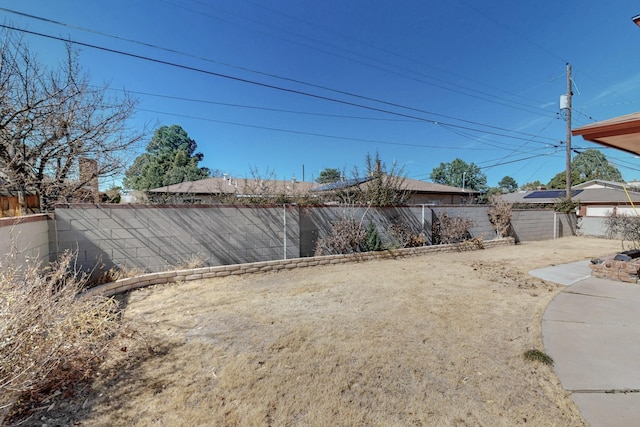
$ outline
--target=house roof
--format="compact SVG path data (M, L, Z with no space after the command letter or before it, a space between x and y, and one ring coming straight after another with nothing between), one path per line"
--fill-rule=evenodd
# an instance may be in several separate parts
M195 181L191 181L170 185L148 190L147 192L151 194L187 194L198 195L221 194L256 195L268 193L291 194L308 192L318 184L291 180L273 180L251 179L223 177L213 177Z
M583 183L572 186L572 189L576 189L599 188L609 188L624 189L626 186L628 191L632 191L630 187L624 183L597 179L595 179Z
M406 178L404 182L407 187L408 191L413 191L417 193L433 193L454 194L469 195L475 194L479 193L470 189L464 189L457 187L440 184L412 179Z
M633 203L640 203L640 193L634 192L630 192L626 193L624 190L615 188L592 188L576 189L573 186L572 195L572 199L581 203L629 203L629 196ZM552 204L556 202L565 195L565 190L536 190L524 192L510 193L501 196L503 200L513 203L534 204Z
M640 155L640 112L639 112L602 121L571 130L573 135L580 135L586 140L610 147L619 149L634 154Z
M402 182L402 190L420 194L449 194L472 195L478 193L472 190L434 183L407 178L399 178ZM319 186L312 191L319 191L317 192L329 191L346 188L366 183L372 179L371 177L365 177L363 178L356 178L339 181ZM385 178L389 176L384 175Z
M267 180L221 177L213 177L195 181L185 182L147 190L148 194L180 194L199 195L222 194L257 195L266 193L287 194L300 194L313 191L330 191L366 183L372 178L355 178L322 185L311 182L305 182L290 180ZM439 194L472 195L477 193L472 190L407 178L402 178L403 190L419 194Z

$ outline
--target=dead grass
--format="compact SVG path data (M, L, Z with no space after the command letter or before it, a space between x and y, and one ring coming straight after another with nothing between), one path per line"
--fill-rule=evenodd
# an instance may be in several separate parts
M105 366L91 389L76 398L83 407L68 418L88 426L129 425L165 425L268 426L345 425L390 426L425 425L547 426L558 425L582 426L584 421L549 366L524 360L523 353L532 348L542 348L540 328L541 313L561 288L528 275L529 269L602 256L618 250L617 241L581 238L563 239L483 250L295 270L280 273L234 277L151 287L129 293L124 316L146 335L148 341L132 340L119 344L109 365Z

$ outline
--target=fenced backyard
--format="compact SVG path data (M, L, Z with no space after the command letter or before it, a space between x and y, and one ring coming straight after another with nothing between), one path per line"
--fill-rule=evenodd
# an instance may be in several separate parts
M328 233L333 223L342 218L350 218L375 227L386 247L393 247L394 243L388 232L390 225L400 223L423 235L427 245L433 244L433 222L442 214L469 219L472 223L470 236L490 241L495 235L487 214L487 206L420 206L376 208L333 206L306 207L291 205L282 206L112 205L77 204L57 207L54 216L41 215L0 220L0 255L8 253L13 246L20 255L52 260L67 249L77 254L77 266L87 271L99 268L136 268L148 272L160 272L189 265L195 258L202 267L288 259L313 256L317 240ZM511 235L518 242L544 240L576 234L576 216L556 213L549 210L514 210L511 222Z

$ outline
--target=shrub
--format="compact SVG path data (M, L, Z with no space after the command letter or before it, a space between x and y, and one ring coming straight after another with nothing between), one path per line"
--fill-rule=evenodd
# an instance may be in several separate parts
M557 200L554 204L554 211L562 213L570 213L574 212L579 206L579 202L575 201L570 198L565 197Z
M388 226L387 231L388 237L394 241L398 246L403 248L424 246L426 242L426 239L423 233L416 232L404 221L397 219Z
M89 377L104 355L108 341L119 329L118 308L115 300L99 296L77 297L85 284L84 277L74 273L71 268L74 257L67 251L57 262L45 267L32 260L23 265L17 265L15 254L0 262L0 423L20 405L28 401L35 401L46 392Z
M433 225L433 240L434 244L444 244L459 243L472 237L469 230L473 226L474 222L470 218L456 217L451 217L445 211L438 216L436 218Z
M513 204L505 201L497 195L492 195L489 200L490 204L490 207L488 211L489 219L493 228L496 232L496 238L503 238L507 236L511 225L512 211Z
M619 214L614 210L607 218L605 222L606 231L609 238L617 238L621 239L622 248L625 249L625 241L629 242L631 246L626 249L636 249L640 248L640 216L630 216L622 214Z
M327 235L319 239L316 243L315 255L318 256L322 255L341 254L360 252L363 244L367 236L367 231L362 227L361 223L353 219L347 218L343 218L332 224L332 228Z
M366 229L366 233L364 241L362 247L362 251L366 252L371 251L378 251L382 250L382 241L375 225L373 222L369 222Z

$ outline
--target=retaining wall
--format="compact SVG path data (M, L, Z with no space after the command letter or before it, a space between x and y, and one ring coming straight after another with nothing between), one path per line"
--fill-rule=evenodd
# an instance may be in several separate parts
M477 243L469 242L459 244L439 245L361 253L302 258L222 266L170 271L146 274L134 277L122 279L94 287L86 291L83 295L99 295L110 296L130 290L151 285L189 281L218 277L280 271L315 266L367 261L377 259L391 259L415 256L431 253L484 249L515 244L515 240L511 238L482 242L480 247Z

